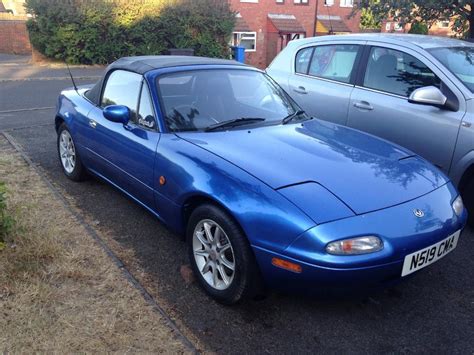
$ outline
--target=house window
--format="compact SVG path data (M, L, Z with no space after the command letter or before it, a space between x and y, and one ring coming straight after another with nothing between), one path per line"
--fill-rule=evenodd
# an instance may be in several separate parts
M324 3L325 6L330 6L334 5L334 0L325 0Z
M284 0L276 0L276 3L279 4L284 4Z
M340 3L340 7L353 7L353 0L341 0Z
M241 3L257 3L260 1L258 0L240 0Z
M245 48L245 52L255 52L256 50L256 32L234 32L232 41L231 45L236 46L244 47Z
M294 4L302 4L307 5L309 1L310 0L294 0Z
M439 24L439 28L450 28L450 21L446 20L444 21L440 21Z

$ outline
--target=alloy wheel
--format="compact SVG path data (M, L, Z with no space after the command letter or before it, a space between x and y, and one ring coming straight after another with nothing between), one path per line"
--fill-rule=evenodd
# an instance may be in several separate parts
M225 290L231 285L235 275L236 264L234 252L229 239L223 229L214 221L207 219L199 222L194 229L192 246L195 260L198 269L207 284L217 290Z
M59 141L59 150L61 162L64 169L70 175L74 170L76 163L76 153L74 143L70 134L67 130L62 130Z

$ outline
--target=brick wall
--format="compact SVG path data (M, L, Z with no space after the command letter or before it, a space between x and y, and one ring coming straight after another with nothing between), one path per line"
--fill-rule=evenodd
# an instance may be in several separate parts
M15 54L31 54L31 45L30 43L25 20L7 19L4 15L0 19L0 53Z
M352 33L356 33L360 32L360 12L355 13L354 16L350 16L353 10L353 7L340 7L340 0L334 0L333 5L327 7L324 3L324 0L320 0L318 3L318 9L317 14L323 16L340 17L341 19ZM322 35L324 33L317 33Z
M246 62L260 68L266 68L274 55L274 49L276 45L279 52L280 47L277 42L279 38L275 38L275 34L268 33L268 14L279 14L294 15L300 24L305 28L307 37L313 36L315 23L316 7L317 0L309 0L307 5L295 4L293 0L286 0L281 4L277 3L276 0L258 0L258 2L242 2L239 0L229 0L233 10L239 12L251 31L257 33L256 52L246 52Z

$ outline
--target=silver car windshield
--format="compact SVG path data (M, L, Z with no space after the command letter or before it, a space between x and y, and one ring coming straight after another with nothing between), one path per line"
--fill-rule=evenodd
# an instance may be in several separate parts
M428 51L435 57L454 75L463 82L466 87L472 92L474 93L474 47L449 47L447 48L439 48L429 49Z
M279 122L285 117L300 110L276 83L259 71L234 69L230 70L211 69L180 72L158 77L157 84L166 124L171 131L201 131L231 120L245 121L254 125Z

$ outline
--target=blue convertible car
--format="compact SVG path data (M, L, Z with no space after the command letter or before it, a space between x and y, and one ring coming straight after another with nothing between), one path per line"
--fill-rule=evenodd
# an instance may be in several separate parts
M78 182L89 172L109 182L150 211L172 229L187 236L190 261L199 282L206 292L220 302L231 304L261 292L264 286L304 291L315 289L365 287L384 284L401 279L437 261L455 248L467 216L461 199L450 181L434 166L407 150L358 131L308 117L283 90L262 71L231 61L194 57L155 56L122 58L109 66L103 78L96 85L63 91L60 96L56 118L59 157L65 175Z

